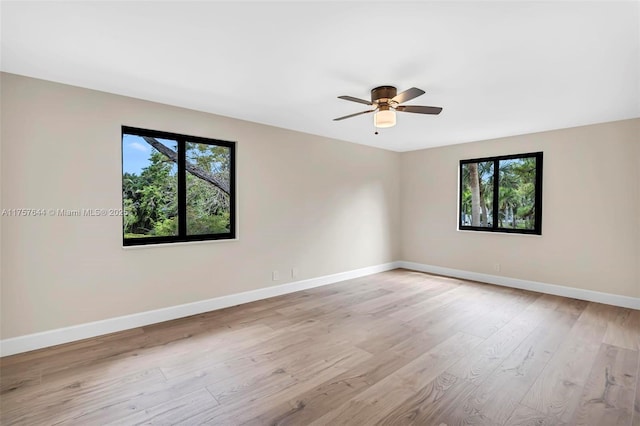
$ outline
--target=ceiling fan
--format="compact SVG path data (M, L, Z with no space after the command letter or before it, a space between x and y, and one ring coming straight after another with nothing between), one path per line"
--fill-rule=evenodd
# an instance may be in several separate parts
M368 110L333 119L338 121L364 114L375 112L374 117L374 125L378 128L387 128L396 125L396 112L404 112L436 115L443 111L441 107L407 105L399 105L424 94L426 92L414 87L402 92L398 94L396 88L392 86L380 86L371 90L371 101L366 100L349 96L339 96L337 98L373 106L373 109Z

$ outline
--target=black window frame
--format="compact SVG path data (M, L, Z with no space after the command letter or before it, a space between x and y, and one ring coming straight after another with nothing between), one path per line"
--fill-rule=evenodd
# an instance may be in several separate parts
M170 236L135 238L124 238L124 215L123 217L122 236L123 246L133 246L218 240L231 240L236 239L236 142L174 133L127 126L122 126L121 141L121 166L124 166L124 152L122 144L125 135L145 136L176 141L178 146L177 178L178 192L178 235ZM186 142L227 147L230 151L229 204L229 232L225 233L207 234L187 235L186 192ZM124 196L122 202L122 210L124 213ZM125 170L122 169L122 176Z
M529 152L531 153L516 154L479 158L460 160L459 165L458 224L458 230L491 232L519 234L542 235L542 183L543 161L543 152ZM535 200L535 211L534 215L535 221L535 225L534 229L524 229L502 228L498 226L499 221L494 219L499 215L499 177L500 175L499 164L501 160L518 159L535 157L536 159ZM493 201L492 212L493 222L491 227L484 227L465 225L462 222L463 201L462 196L464 191L463 184L463 165L471 163L479 163L482 162L494 162L493 189Z

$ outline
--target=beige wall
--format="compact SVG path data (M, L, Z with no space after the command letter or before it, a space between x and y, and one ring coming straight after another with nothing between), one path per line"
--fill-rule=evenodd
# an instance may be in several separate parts
M640 119L581 127L403 153L401 158L402 238L401 256L403 260L462 270L510 277L640 298ZM457 230L458 163L462 159L529 152L544 151L542 236L512 235ZM501 273L493 270L496 263L501 264Z
M1 208L119 208L121 204L121 174L120 125L126 125L238 141L238 170L239 240L122 249L120 217L1 217L1 339L287 283L291 267L299 268L298 280L399 260L524 279L640 298L640 119L410 152L401 154L209 114L8 74L1 74ZM459 159L544 150L543 236L529 236L456 231L457 171ZM281 272L281 281L270 280L273 269ZM500 262L501 273L492 269Z
M399 256L399 154L388 151L179 108L2 73L2 208L119 208L121 204L121 124L238 142L238 174L239 240L122 249L120 217L2 217L2 267L1 335L2 339L290 282L290 268L299 268L299 280L395 261ZM275 282L271 280L271 271L279 270L283 279Z

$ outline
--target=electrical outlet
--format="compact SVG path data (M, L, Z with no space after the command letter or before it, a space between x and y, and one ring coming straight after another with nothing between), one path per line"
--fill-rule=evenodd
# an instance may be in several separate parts
M278 271L273 271L272 274L272 279L273 281L277 281L280 280L280 275Z
M291 269L291 278L295 279L296 277L297 279L298 273L298 268L295 267Z
M499 272L501 271L501 267L500 263L495 263L494 266L494 270L495 272Z

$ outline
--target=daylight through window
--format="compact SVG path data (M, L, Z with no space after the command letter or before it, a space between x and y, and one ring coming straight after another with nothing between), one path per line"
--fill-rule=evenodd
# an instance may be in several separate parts
M459 216L459 229L468 230L534 234L541 235L542 187L542 152L466 160L460 161Z
M235 142L222 141L122 126L122 149L123 239L124 245L134 245L235 238Z

